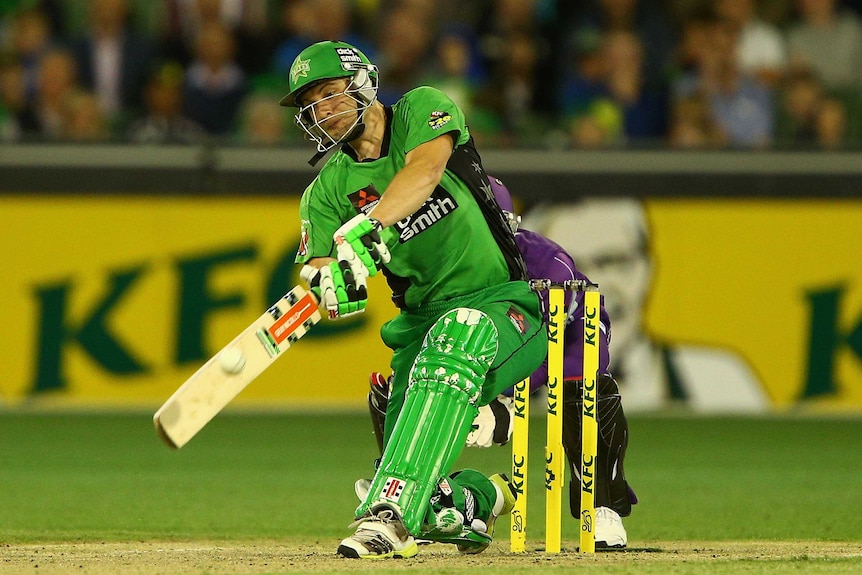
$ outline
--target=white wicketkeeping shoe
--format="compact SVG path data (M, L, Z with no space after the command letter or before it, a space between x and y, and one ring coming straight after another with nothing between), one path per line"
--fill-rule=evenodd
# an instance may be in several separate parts
M606 507L598 507L595 511L595 544L596 548L625 548L627 544L627 534L622 522L622 520L618 513L611 509Z
M355 522L357 529L354 535L343 540L337 550L337 554L348 558L361 559L403 558L414 557L418 552L418 547L413 537L408 533L398 512L388 504L380 504L373 507L368 514Z

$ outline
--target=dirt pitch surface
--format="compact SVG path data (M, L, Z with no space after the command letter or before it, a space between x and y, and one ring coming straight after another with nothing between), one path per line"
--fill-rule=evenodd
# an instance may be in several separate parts
M363 561L349 560L334 556L332 544L288 544L269 541L243 542L192 542L73 543L13 545L0 543L0 573L7 575L33 574L48 575L73 573L91 575L180 575L275 574L293 572L346 573L373 570L379 572L409 570L426 573L457 572L478 568L485 572L530 570L534 567L552 567L568 573L567 567L599 567L652 564L656 567L686 563L690 566L709 561L766 561L829 558L861 558L862 552L858 544L813 542L648 542L642 547L587 556L568 551L549 557L536 548L523 555L512 555L503 544L494 546L481 555L460 557L452 547L439 545L422 547L418 556L408 560Z

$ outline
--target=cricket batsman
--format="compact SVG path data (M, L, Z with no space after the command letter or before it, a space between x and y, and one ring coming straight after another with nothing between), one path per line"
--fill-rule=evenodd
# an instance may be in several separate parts
M303 265L300 274L317 296L328 318L337 319L364 311L367 303L367 278L383 272L400 313L381 327L381 338L392 351L391 369L394 373L383 432L383 452L366 497L354 513L355 532L338 546L337 553L348 558L410 557L418 553L415 537L456 544L463 553L479 553L490 545L496 518L512 510L515 494L504 475L487 476L473 469L452 473L479 408L534 371L545 358L547 342L538 296L529 288L524 261L494 197L462 111L441 91L428 87L414 88L389 108L377 101L378 71L362 52L347 43L327 41L310 45L297 56L289 72L289 92L280 103L296 109L296 123L318 147L314 162L333 152L300 201L301 240L296 262Z
M595 498L596 511L595 540L597 548L624 548L627 544L627 534L621 518L630 515L632 504L638 502L626 480L623 465L628 442L628 425L617 383L609 371L610 320L602 299L599 329L598 421L600 425ZM567 291L564 363L563 441L573 480L569 482L571 515L578 520L580 512L580 487L583 338L583 293ZM539 234L520 227L520 216L516 216L509 189L498 179L490 176L489 180L496 200L513 233L524 258L529 278L546 279L556 282L590 279L578 270L573 259L561 246ZM466 441L467 447L487 447L507 444L512 435L513 407L511 388L480 408ZM370 375L369 408L376 438L381 447L390 379L376 372ZM530 377L531 393L546 385L548 378L547 358ZM548 320L548 294L542 292L543 319ZM367 479L356 482L357 495L367 489Z

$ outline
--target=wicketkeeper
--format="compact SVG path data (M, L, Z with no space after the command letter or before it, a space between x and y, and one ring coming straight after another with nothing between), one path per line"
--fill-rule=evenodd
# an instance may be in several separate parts
M478 553L489 546L495 520L514 506L514 493L503 475L488 476L473 470L451 473L479 409L537 368L546 354L547 336L537 295L530 290L522 257L496 203L461 110L441 91L428 87L414 88L390 108L377 101L378 71L365 55L347 43L326 41L308 47L296 57L289 74L289 89L281 104L297 108L296 121L318 148L314 162L338 146L300 201L301 245L296 261L304 266L300 272L332 320L364 311L367 301L367 278L383 271L400 313L381 328L382 340L392 351L393 378L383 434L383 452L365 501L355 510L355 534L341 541L337 553L350 558L408 557L417 554L416 537L457 544L460 551Z
M602 300L599 330L599 344L598 412L600 425L595 496L596 514L595 537L597 548L624 548L627 544L627 534L621 519L629 515L636 498L626 481L623 464L628 442L628 427L617 383L608 371L609 360L610 320ZM564 374L563 440L573 479L570 483L570 512L578 520L580 513L581 412L581 392L583 357L583 292L566 291L567 316L564 337ZM520 216L515 215L510 192L499 179L490 176L490 184L495 197L511 228L525 261L529 277L560 282L573 279L584 280L589 279L578 270L572 258L561 246L539 234L520 227ZM512 389L480 407L467 440L467 447L485 447L508 444L512 431ZM370 375L369 408L378 445L381 449L390 380L375 372ZM530 377L531 393L546 385L548 378L547 358ZM548 293L542 292L543 318L548 319ZM359 480L356 486L357 493L363 493L367 481Z

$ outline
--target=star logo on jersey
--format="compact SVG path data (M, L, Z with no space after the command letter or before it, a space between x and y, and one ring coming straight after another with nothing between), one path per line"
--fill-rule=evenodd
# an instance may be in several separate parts
M442 111L436 111L432 112L428 121L428 125L434 130L437 130L441 128L451 121L452 117L448 112Z
M296 83L299 77L307 77L307 75L310 70L310 59L304 60L300 59L296 62L295 62L290 71L291 79L292 83Z

